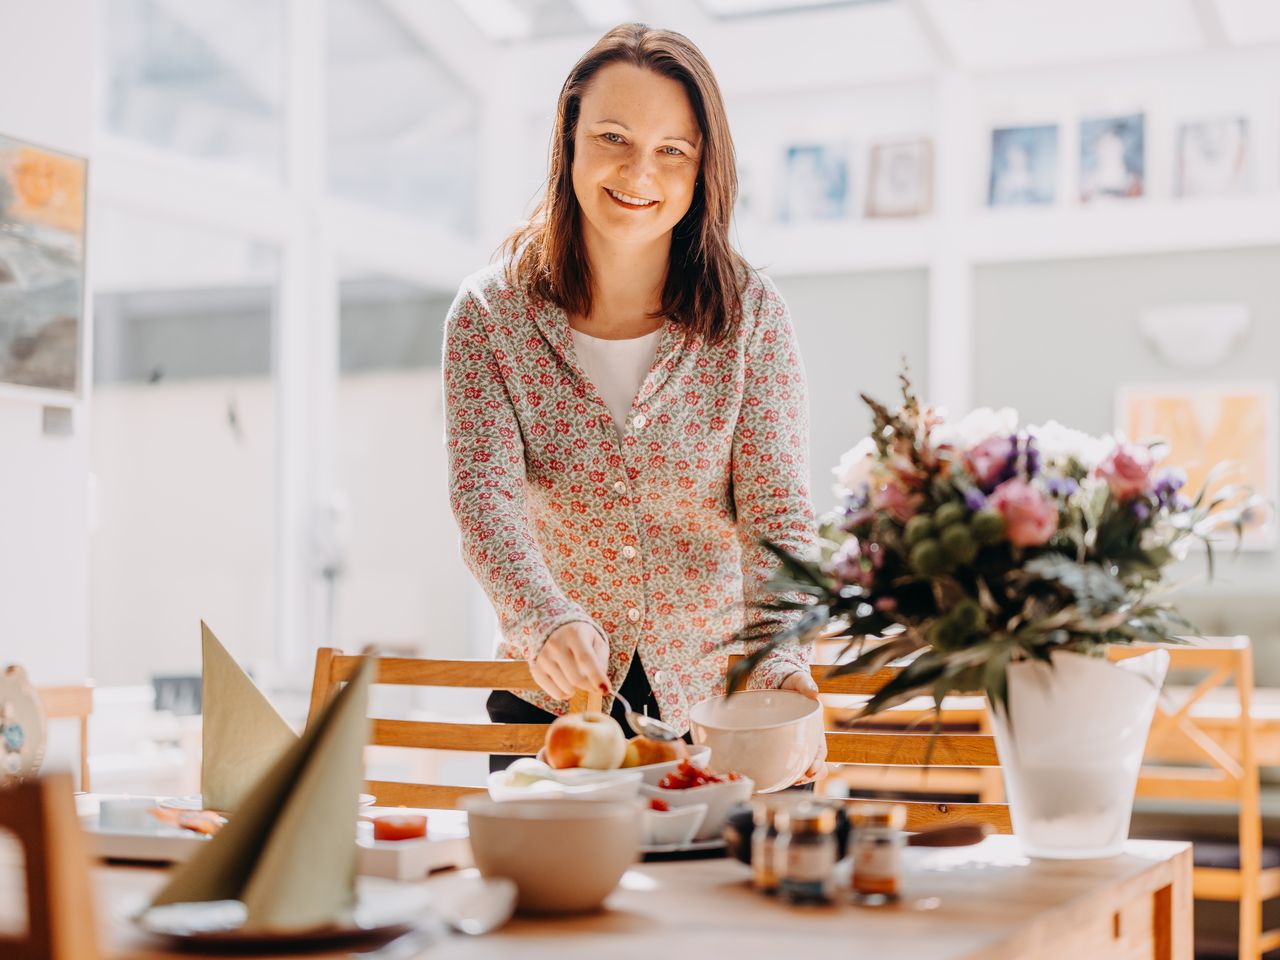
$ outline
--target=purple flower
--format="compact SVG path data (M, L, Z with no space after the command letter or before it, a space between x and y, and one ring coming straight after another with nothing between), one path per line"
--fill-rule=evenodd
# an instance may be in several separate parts
M982 509L986 504L987 497L982 491L975 487L970 487L965 490L963 495L964 501L968 509L972 512L976 512Z
M850 537L841 546L831 560L830 571L842 584L868 587L873 575L863 564L861 547L857 537Z
M1146 521L1151 516L1151 509L1147 502L1143 499L1135 499L1132 503L1132 512L1139 521Z
M1034 438L1029 436L1025 438L1023 450L1026 475L1028 479L1032 479L1040 472L1040 454L1035 444Z
M1006 480L1011 479L1016 471L1018 449L1016 437L991 436L968 451L964 457L964 465L981 490L989 492Z
M1153 492L1159 505L1179 509L1176 505L1179 491L1187 483L1187 476L1186 471L1178 467L1165 467L1154 478Z
M1068 498L1076 493L1079 488L1079 484L1074 478L1068 477L1049 477L1046 482L1046 487L1048 491L1052 496L1060 498Z

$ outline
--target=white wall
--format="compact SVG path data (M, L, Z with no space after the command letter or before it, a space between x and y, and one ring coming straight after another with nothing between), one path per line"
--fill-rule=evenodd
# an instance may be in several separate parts
M88 524L88 423L85 405L76 410L74 433L68 437L43 437L41 406L0 397L0 662L23 662L36 684L82 681L89 676L87 616ZM89 153L91 134L95 4L92 0L0 0L0 28L3 32L5 53L0 59L0 133L82 156Z

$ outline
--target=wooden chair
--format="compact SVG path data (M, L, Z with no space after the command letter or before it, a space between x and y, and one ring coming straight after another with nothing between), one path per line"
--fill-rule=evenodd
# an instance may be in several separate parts
M0 789L0 827L15 835L22 848L25 873L26 928L21 936L0 935L0 955L9 960L96 960L100 956L90 888L89 861L75 807L71 777L66 773L58 773ZM4 882L0 882L0 898L9 903L17 901L16 891L6 890Z
M882 768L914 768L917 772L929 767L952 768L1000 768L994 738L988 733L941 733L935 739L927 723L917 730L875 729L826 731L827 763ZM1007 803L906 801L908 830L919 831L930 827L960 823L980 823L990 825L995 832L1009 834L1012 830ZM810 669L820 693L826 695L871 695L898 673L894 667L888 667L871 674L829 676L834 667L826 664L813 664Z
M1136 794L1141 799L1170 799L1189 804L1230 803L1237 812L1238 843L1192 838L1194 849L1193 894L1197 899L1239 902L1239 957L1251 960L1280 946L1280 929L1262 932L1262 902L1280 896L1280 853L1269 849L1272 865L1264 867L1255 730L1250 720L1253 674L1251 643L1246 636L1195 639L1184 645L1161 646L1171 655L1170 672L1193 673L1201 678L1187 694L1174 702L1163 696L1156 713ZM1206 732L1195 715L1197 706L1211 693L1231 689L1238 704L1233 729L1225 732L1220 724ZM1149 646L1111 648L1113 660L1150 651Z
M93 699L94 685L89 683L75 685L42 687L35 690L42 702L47 718L51 720L71 718L79 719L80 761L79 790L86 792L90 790L90 781L88 759L88 721L93 711Z
M374 718L370 745L514 755L534 755L543 745L547 727L542 724L505 724L399 720ZM379 656L374 683L379 684L520 691L538 690L527 662L510 660L442 660ZM462 797L485 792L484 788L389 781L367 781L365 789L377 798L378 805L441 808L455 808ZM309 726L329 698L353 675L361 657L345 655L335 648L319 648L317 654L308 721ZM602 695L582 693L575 697L570 708L575 711L600 709Z

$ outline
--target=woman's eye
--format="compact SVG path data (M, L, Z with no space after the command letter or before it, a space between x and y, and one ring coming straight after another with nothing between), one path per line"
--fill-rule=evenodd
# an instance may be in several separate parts
M611 143L619 143L623 142L623 138L619 135L613 132L607 132L602 134L602 138Z
M672 146L665 146L663 149L667 156L682 156L684 155L683 151Z

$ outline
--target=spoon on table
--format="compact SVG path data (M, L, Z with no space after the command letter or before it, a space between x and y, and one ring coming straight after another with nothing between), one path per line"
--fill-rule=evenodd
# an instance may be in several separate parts
M633 732L640 736L659 741L673 741L681 739L681 735L670 725L659 719L636 713L628 702L619 691L610 687L606 687L606 691L610 693L623 704L624 716Z
M470 936L481 936L505 924L513 915L517 898L517 887L512 880L504 878L486 878L464 874L440 882L433 887L433 914L430 921L370 951L350 954L349 960L404 960L415 957L449 931Z

